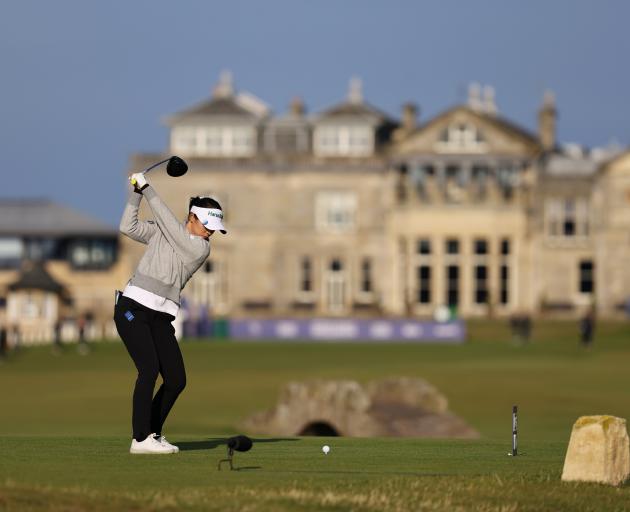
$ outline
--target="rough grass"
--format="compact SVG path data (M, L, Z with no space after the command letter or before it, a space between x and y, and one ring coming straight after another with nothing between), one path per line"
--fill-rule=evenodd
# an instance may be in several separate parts
M119 343L98 344L88 356L80 356L72 346L57 356L48 347L26 350L0 365L0 510L67 511L101 510L340 511L472 510L479 511L562 510L630 510L630 487L612 488L594 484L562 483L560 476L572 423L582 414L608 414L630 418L629 384L630 328L620 323L601 325L594 347L586 351L578 345L575 324L549 323L537 327L531 345L515 346L503 324L478 323L471 326L471 340L466 346L342 344L183 343L189 385L175 407L165 430L171 441L180 444L181 454L162 456L132 456L127 453L129 441L130 391L135 377L131 361ZM217 471L216 463L225 454L224 437L236 432L238 422L254 411L272 406L279 389L287 380L314 378L353 378L362 381L394 375L420 376L429 380L448 396L452 410L481 432L479 441L319 438L259 439L250 453L237 455L238 472ZM519 404L521 457L507 457L510 445L511 405ZM323 456L320 446L331 444L331 455Z

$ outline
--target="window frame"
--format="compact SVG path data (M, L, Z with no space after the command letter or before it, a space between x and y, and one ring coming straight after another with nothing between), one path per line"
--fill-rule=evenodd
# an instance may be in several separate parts
M321 232L338 233L344 233L353 232L356 228L358 208L358 202L357 193L350 191L319 191L316 196L315 201L315 226L317 230Z
M313 135L313 149L316 156L329 157L333 156L348 157L365 157L370 156L374 153L375 143L375 135L373 127L369 125L353 124L324 124L316 126Z
M595 263L593 259L580 259L578 262L578 293L585 295L593 295L596 289L595 272ZM584 268L585 264L591 267L588 269ZM589 287L584 285L589 282ZM589 279L584 278L587 274Z

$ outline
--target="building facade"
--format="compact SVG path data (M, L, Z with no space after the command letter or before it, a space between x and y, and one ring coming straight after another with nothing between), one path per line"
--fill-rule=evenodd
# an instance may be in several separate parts
M50 342L57 335L65 340L78 339L81 328L86 338L99 338L116 336L112 319L114 289L129 274L128 261L119 257L119 235L116 229L85 214L47 200L6 199L0 201L0 327L12 333L24 343Z
M165 154L138 154L132 158L130 169L139 170L171 153L186 159L191 170L184 177L174 178L155 170L149 180L173 211L184 220L190 195L211 195L223 205L229 236L214 235L210 258L188 285L184 294L188 305L209 311L213 315L252 316L430 316L445 306L462 317L546 313L574 315L594 306L602 314L613 315L623 311L630 296L630 276L623 261L630 238L630 156L616 147L591 151L557 144L555 101L547 93L538 113L538 131L534 134L499 115L491 88L470 87L469 100L421 123L415 105L405 104L399 121L364 100L359 80L352 80L345 101L310 116L299 98L292 102L287 114L274 117L269 106L251 94L236 92L230 76L224 73L209 99L167 118L171 140ZM124 239L121 247L132 267L144 248Z

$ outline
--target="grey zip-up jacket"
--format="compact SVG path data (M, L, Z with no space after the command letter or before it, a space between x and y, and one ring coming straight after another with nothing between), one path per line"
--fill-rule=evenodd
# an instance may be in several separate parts
M180 304L180 293L192 275L206 260L210 252L210 243L202 237L191 235L186 228L174 215L158 196L153 187L149 186L141 193L131 192L120 223L120 232L134 240L148 245L129 283ZM156 221L139 221L138 212L143 195L146 198Z

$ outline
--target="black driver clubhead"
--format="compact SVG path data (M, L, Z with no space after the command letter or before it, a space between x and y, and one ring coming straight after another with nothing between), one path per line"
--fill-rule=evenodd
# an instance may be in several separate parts
M252 444L253 444L251 439L244 435L238 435L227 440L227 444L228 448L235 451L244 452L248 451L252 448Z
M168 160L167 167L167 172L170 176L175 177L179 177L183 175L187 172L188 168L187 164L184 160L177 156L173 156Z

